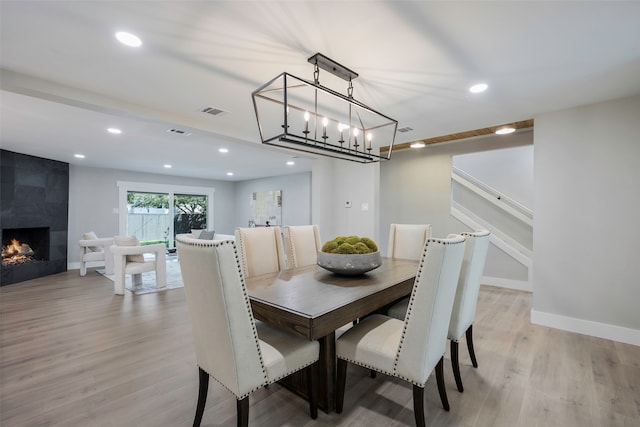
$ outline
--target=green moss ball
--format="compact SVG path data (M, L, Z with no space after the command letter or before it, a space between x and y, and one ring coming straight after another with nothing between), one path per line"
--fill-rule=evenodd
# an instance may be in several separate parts
M353 235L349 236L339 236L324 243L322 248L322 252L344 254L364 254L377 252L378 248L375 242L371 239L366 237L362 238L358 236Z

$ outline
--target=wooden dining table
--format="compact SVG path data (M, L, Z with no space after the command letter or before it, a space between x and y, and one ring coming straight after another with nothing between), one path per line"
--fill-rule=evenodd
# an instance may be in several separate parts
M308 339L320 341L320 375L318 387L318 406L328 413L335 409L336 355L335 346L336 330L369 314L380 310L397 300L411 293L418 266L418 261L382 258L382 265L376 269L361 275L353 276L340 276L315 265L247 278L246 283L254 317L259 320ZM298 372L281 383L286 387L307 398L306 377Z

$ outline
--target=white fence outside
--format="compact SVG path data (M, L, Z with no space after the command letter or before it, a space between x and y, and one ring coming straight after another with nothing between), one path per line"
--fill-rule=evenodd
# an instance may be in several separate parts
M173 221L173 216L169 214L147 213L129 213L127 216L129 234L137 237L139 241L154 241L158 240L163 241L168 239L171 221Z

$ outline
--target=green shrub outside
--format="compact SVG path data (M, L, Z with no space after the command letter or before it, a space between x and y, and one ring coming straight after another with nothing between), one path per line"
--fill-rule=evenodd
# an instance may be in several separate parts
M152 245L155 244L162 243L168 246L168 241L166 240L152 240L148 241L141 241L140 244L142 246Z

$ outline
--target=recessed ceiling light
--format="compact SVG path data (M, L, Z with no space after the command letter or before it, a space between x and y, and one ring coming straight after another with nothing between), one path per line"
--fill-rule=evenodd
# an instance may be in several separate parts
M424 142L420 141L419 142L415 142L411 144L410 145L411 148L423 148L427 145Z
M141 39L135 35L127 32L117 32L115 35L116 39L123 44L130 47L141 47L142 43Z
M227 175L228 176L232 176L235 174L232 172L227 172L226 176Z
M74 157L81 159L85 158L85 155L81 154L75 154Z
M229 150L226 148L220 148L218 151L221 153L228 153Z
M510 134L514 132L515 132L516 129L512 127L510 127L506 126L508 127L503 127L496 130L495 133L495 134L502 135Z
M472 93L481 93L487 90L488 86L486 83L477 83L479 84L475 84L470 87L469 90Z
M291 160L289 161L287 161L286 164L290 166L295 165L295 162Z
M172 165L168 164L165 164L164 167L165 168L170 169L168 168L172 168Z
M108 128L107 131L112 134L120 134L123 132L120 129L116 128Z

